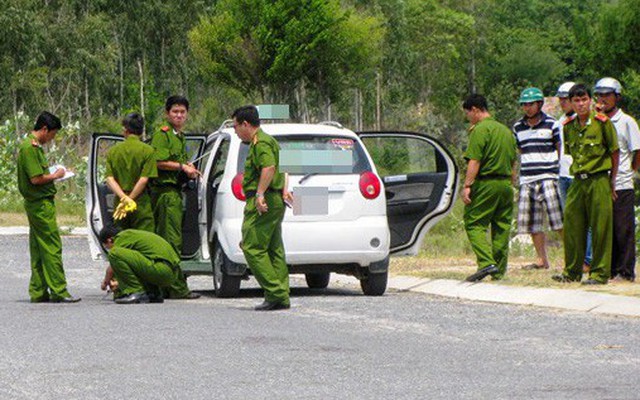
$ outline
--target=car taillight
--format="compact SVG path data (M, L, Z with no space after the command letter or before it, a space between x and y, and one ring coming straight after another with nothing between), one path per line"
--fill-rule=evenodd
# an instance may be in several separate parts
M246 197L243 191L242 185L243 179L243 173L238 173L233 179L231 183L231 187L233 195L239 200L241 201L245 201Z
M376 175L372 172L368 171L361 174L359 182L359 188L363 196L367 199L374 199L378 197L381 190L381 186L380 181Z

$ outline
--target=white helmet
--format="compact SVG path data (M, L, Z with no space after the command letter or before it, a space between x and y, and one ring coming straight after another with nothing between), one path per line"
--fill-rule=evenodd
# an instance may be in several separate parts
M570 89L575 85L575 82L569 81L560 85L557 91L556 96L560 98L568 98Z
M596 84L594 90L594 94L602 94L614 92L615 94L620 95L622 90L622 87L619 81L613 78L606 77L599 80Z

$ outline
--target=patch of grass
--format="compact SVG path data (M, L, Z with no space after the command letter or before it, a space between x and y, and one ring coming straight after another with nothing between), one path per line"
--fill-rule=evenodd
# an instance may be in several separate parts
M86 225L85 209L85 205L84 201L74 201L63 196L57 196L55 201L56 205L57 219L59 226L77 227L82 227ZM0 203L0 226L27 226L28 222L24 209L22 197L18 195L5 195Z
M420 255L413 257L393 257L390 264L391 274L407 275L431 279L447 279L462 280L477 270L475 255L472 251L464 227L463 218L464 206L459 199L450 214L436 225L425 237ZM523 270L522 267L536 261L536 251L527 236L521 236L511 241L509 255L509 266L505 278L497 283L505 285L550 288L567 288L640 297L640 283L612 283L597 287L558 283L552 280L551 276L562 272L564 265L564 248L559 234L552 232L547 235L547 249L550 266L549 270ZM485 282L491 282L490 278L486 278Z

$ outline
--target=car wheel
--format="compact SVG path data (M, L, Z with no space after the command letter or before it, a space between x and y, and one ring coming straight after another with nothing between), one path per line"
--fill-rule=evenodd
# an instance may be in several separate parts
M305 273L305 277L308 287L312 289L323 289L327 287L329 283L330 279L330 272L322 272L318 273Z
M388 278L388 271L381 273L369 273L364 277L360 279L360 283L362 290L365 295L372 296L379 296L383 295L386 290Z
M212 260L213 274L213 280L216 297L224 298L235 297L238 295L240 289L241 277L227 274L227 271L232 262L226 255L218 242L216 242L214 253Z

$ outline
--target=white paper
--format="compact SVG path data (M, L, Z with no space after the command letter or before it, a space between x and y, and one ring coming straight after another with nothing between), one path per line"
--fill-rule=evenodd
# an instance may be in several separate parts
M58 169L63 168L65 168L65 174L63 177L54 180L54 182L59 182L64 181L70 178L75 176L75 173L67 169L63 166L61 165L54 165L50 167L49 168L49 173L51 174L55 173Z

